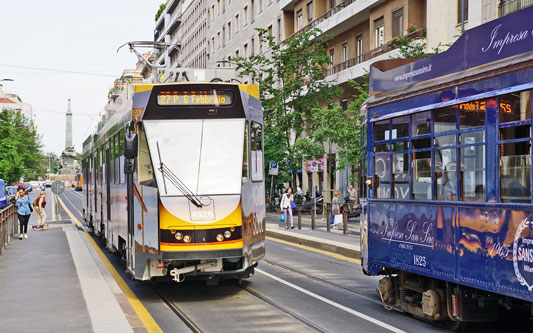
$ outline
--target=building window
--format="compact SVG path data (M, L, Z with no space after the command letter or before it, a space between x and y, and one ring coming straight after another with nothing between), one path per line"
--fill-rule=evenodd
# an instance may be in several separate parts
M263 50L263 45L261 37L261 34L258 34L258 38L259 50L259 54L262 54Z
M250 51L252 56L256 53L254 53L255 51L255 40L253 37L251 40L250 47Z
M211 53L214 53L215 49L215 39L216 38L212 37L211 44Z
M235 52L235 58L239 58L239 51L238 48Z
M465 22L468 21L468 5L469 1L467 0L458 0L457 3L457 12L458 14L457 19L457 23L460 24L462 23L461 8L461 3L463 3L464 8L463 6L464 20Z
M235 31L236 35L238 33L240 28L239 21L239 14L236 14L235 17Z
M217 0L217 15L220 15L221 11L220 2L220 0Z
M384 45L384 21L383 17L380 18L374 21L375 31L375 47L379 47L383 45Z
M259 2L259 12L260 14L263 10L263 0L258 0Z
M277 38L278 42L281 42L281 20L282 19L278 18L277 23Z
M342 110L346 111L348 108L348 101L347 99L343 99L342 101L341 99L341 106Z
M313 3L312 1L308 3L307 3L306 7L307 11L307 20L309 24L313 19Z
M331 0L329 1L330 5L330 9L335 7L336 5L336 0Z
M229 22L227 23L228 33L228 40L231 40L232 33L231 30L231 22Z
M397 9L392 12L392 38L403 35L403 7Z
M248 44L244 44L244 57L248 57Z
M360 35L356 37L356 53L357 63L359 63L363 62L363 37L364 36Z
M221 39L220 36L221 38L220 32L217 32L217 49L220 48L221 43Z
M271 24L270 27L269 25L267 29L268 31L268 36L273 36L273 28Z
M246 5L243 10L243 25L246 26L248 22L248 8Z
M222 0L222 13L225 13L225 9L226 3L225 5L225 0Z
M342 46L342 61L343 63L347 61L348 59L348 47L347 43L343 43Z
M213 23L215 16L215 5L212 5L211 10L211 20Z
M330 75L334 74L334 49L330 49L329 55L330 65Z
M253 23L255 19L255 11L254 0L251 0L250 7L250 17L251 21L249 22Z
M301 30L303 27L303 14L301 9L297 11L297 31Z
M222 32L222 47L226 46L225 45L226 35L226 31L225 27L223 27Z

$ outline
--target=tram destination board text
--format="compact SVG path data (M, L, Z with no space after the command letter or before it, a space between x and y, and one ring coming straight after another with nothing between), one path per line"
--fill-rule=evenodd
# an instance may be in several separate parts
M225 106L233 104L233 92L229 91L213 90L191 90L185 91L161 91L157 97L157 103L161 106L187 106L218 105L223 105Z

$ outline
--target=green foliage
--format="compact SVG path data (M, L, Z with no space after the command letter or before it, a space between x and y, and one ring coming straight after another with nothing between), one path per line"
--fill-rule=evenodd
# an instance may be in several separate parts
M19 112L4 109L0 114L0 177L9 183L16 182L22 177L28 180L35 179L36 175L41 173L41 157L40 153L41 145L41 139L36 130L32 121L25 117Z
M276 43L275 38L269 35L265 29L256 29L259 33L259 42L267 46L268 52L247 57L232 58L241 77L251 77L259 86L264 113L265 139L265 163L267 168L269 161L287 161L280 163L280 170L281 176L277 177L280 182L288 180L288 169L295 171L302 166L302 160L324 156L324 146L321 136L312 136L313 128L306 125L315 123L314 117L327 109L320 106L331 103L334 97L341 94L341 89L332 83L324 80L324 69L330 64L326 49L327 38L317 38L321 33L319 29L314 28L299 34L281 44Z
M155 16L155 21L157 21L166 7L166 3L161 3L163 4L160 4L159 8Z
M406 36L398 36L393 38L392 42L399 50L400 56L392 58L422 58L431 56L442 52L452 44L444 44L440 42L436 47L432 48L433 52L429 52L429 53L425 51L427 46L426 42L421 38L425 37L425 32L421 31L419 38L415 38ZM410 31L407 32L413 32L416 30L415 28L410 26L410 29L415 29L415 30Z

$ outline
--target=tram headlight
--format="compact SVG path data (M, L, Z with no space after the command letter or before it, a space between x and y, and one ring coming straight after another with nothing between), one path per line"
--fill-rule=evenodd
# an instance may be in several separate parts
M225 231L224 234L225 239L226 238L230 238L231 236L231 232L229 231Z
M222 241L224 240L224 236L222 234L218 234L216 237L217 241L221 242Z
M232 232L236 231L235 230L235 227L231 227L230 230Z
M170 229L170 233L172 234L176 234L176 230L172 229Z
M186 235L183 237L183 241L186 243L192 242L191 241L191 237L190 235Z
M175 237L178 241L183 239L183 234L181 232L177 232L176 234L175 232Z

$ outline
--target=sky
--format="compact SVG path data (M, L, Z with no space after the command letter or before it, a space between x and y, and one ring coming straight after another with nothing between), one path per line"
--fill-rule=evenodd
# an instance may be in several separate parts
M32 105L37 131L42 135L43 151L60 154L65 148L65 130L67 105L70 98L73 117L73 139L76 151L81 153L82 143L93 130L98 120L98 116L107 102L107 93L113 85L114 79L119 77L124 69L135 68L137 57L125 46L117 54L117 48L128 41L141 40L153 40L153 32L155 28L155 15L162 0L93 0L89 1L69 0L0 0L0 79L13 79L13 82L0 82L5 92L18 94L24 102ZM91 73L96 75L75 74L20 68L9 66L19 66Z

